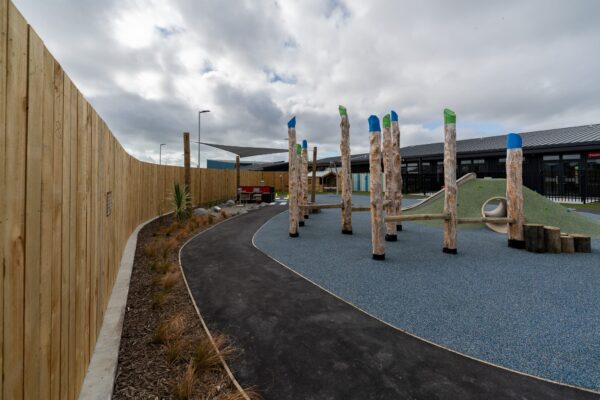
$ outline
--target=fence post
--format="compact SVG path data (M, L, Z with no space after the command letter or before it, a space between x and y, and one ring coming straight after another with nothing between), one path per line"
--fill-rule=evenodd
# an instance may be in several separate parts
M316 178L317 158L317 149L316 145L313 149L312 171L312 185L311 202L315 204L316 198Z
M376 116L372 115L368 119L369 125L369 139L370 143L369 164L369 181L371 216L372 255L373 259L378 260L385 260L384 237L383 204L382 195L381 150L381 136L379 120Z

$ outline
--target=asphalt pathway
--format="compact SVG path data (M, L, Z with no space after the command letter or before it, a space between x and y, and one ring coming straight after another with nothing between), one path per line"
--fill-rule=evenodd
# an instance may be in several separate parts
M241 385L256 385L264 399L496 399L595 399L600 397L591 393L533 378L476 361L433 345L399 331L375 319L324 291L265 255L252 245L252 237L261 225L284 209L280 206L271 206L229 220L191 240L181 251L181 260L184 272L195 301L210 329L229 335L241 351L240 356L229 364ZM282 231L282 240L294 240Z

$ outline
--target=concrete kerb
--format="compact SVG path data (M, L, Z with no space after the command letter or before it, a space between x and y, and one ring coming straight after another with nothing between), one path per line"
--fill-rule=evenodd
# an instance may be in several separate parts
M107 400L112 398L118 361L118 356L130 281L136 251L138 234L144 226L167 214L162 214L138 225L129 237L122 255L118 273L113 287L92 358L88 367L81 391L79 395L79 400Z
M387 322L375 316L352 303L344 299L303 275L270 255L257 246L255 241L256 237L271 220L280 214L276 214L262 225L254 234L252 238L252 244L257 250L283 267L332 296L374 319L390 327L395 330L436 347L440 348L466 358L473 360L482 364L488 365L520 375L534 379L547 382L561 386L575 389L597 395L600 395L600 391L590 389L568 384L533 375L509 368L482 360L435 343L426 339L406 331Z

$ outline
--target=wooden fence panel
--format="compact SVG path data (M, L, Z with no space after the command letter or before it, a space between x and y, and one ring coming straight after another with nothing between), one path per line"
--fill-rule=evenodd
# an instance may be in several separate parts
M0 338L0 399L77 399L93 351L127 240L136 226L152 217L171 210L171 195L175 181L183 184L184 172L182 167L158 165L140 161L127 154L108 128L45 47L42 41L9 0L0 0L0 120L3 125L0 134L0 250ZM194 204L206 204L235 198L235 170L213 170L192 168L191 192ZM271 185L280 191L287 180L287 173L242 171L241 185Z
M6 166L5 162L6 154L6 85L7 69L6 71L7 46L8 0L0 0L0 194L0 293L0 400L4 399L3 380L2 374L3 364L4 318L4 235L6 224L6 203L5 170Z

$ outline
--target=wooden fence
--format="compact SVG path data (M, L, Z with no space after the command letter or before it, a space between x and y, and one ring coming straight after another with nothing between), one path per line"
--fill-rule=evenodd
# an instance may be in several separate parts
M0 188L0 256L3 272L0 276L0 400L37 399L73 399L78 396L103 318L125 244L130 234L138 224L168 210L168 195L175 181L183 182L183 168L142 162L127 154L102 120L47 50L39 37L9 0L0 0ZM230 198L235 195L235 171L193 169L191 190L195 204ZM287 180L287 172L241 172L241 184L258 184L261 180L281 191Z

